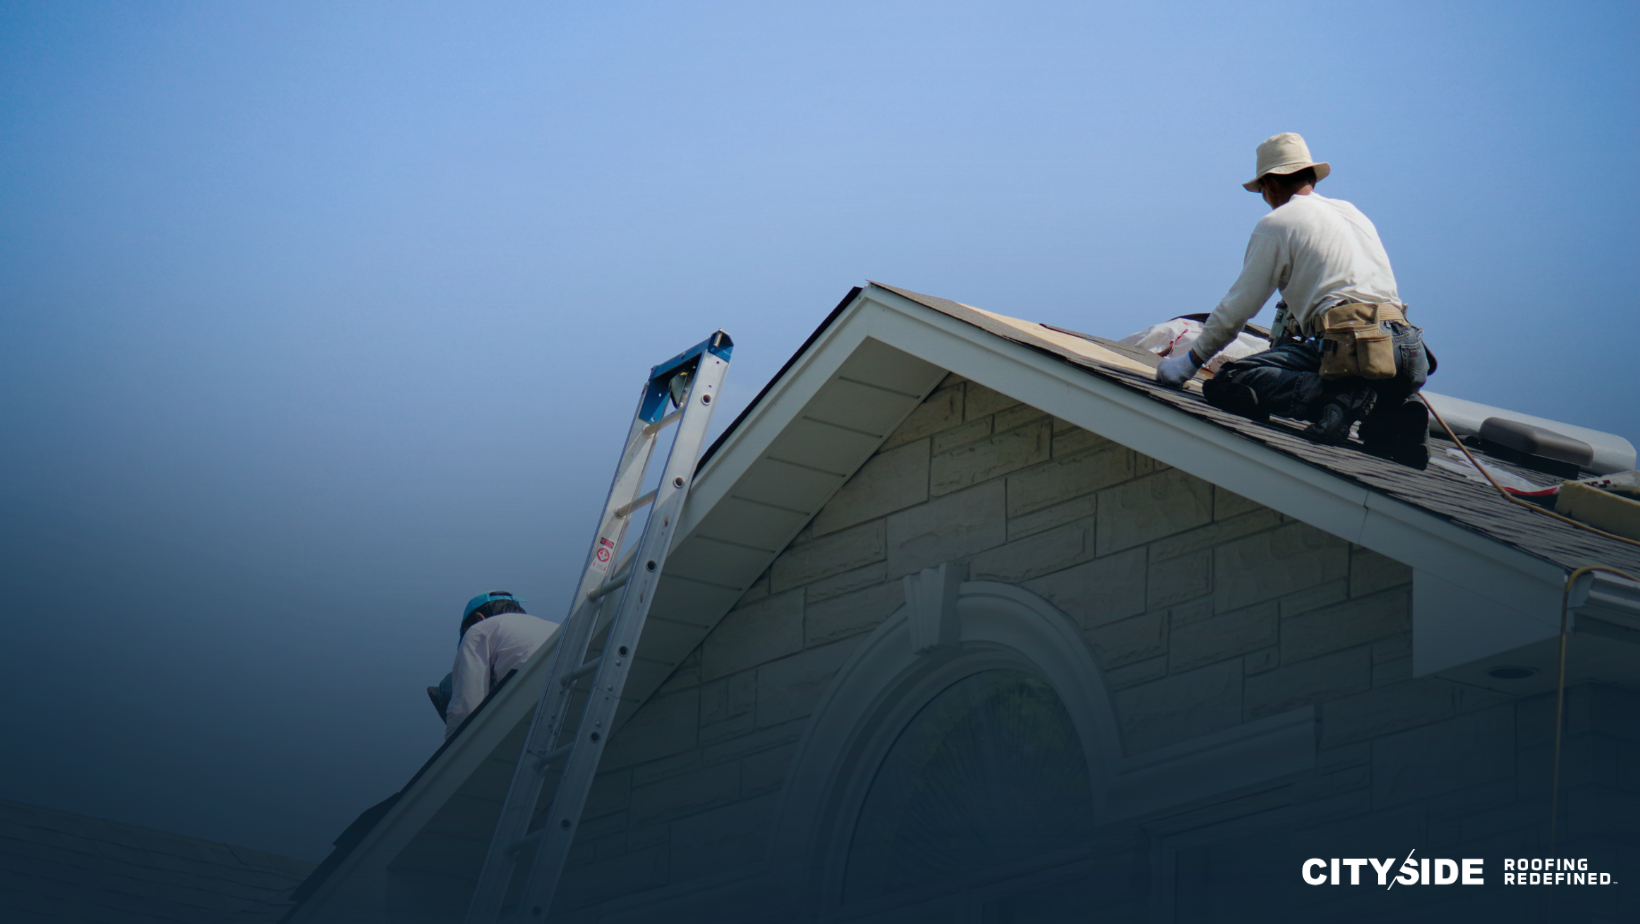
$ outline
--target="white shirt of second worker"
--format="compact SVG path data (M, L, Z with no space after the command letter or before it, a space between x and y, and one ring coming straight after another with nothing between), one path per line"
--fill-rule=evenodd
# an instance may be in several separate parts
M1198 357L1210 358L1229 343L1277 289L1281 290L1296 328L1309 329L1313 314L1346 298L1363 302L1401 304L1391 264L1373 223L1351 203L1313 193L1293 196L1289 202L1263 216L1252 232L1241 275L1213 312L1195 346Z
M504 613L484 619L469 628L462 638L453 667L452 694L447 710L446 740L453 736L462 723L483 701L493 687L515 669L519 668L559 629L559 624L521 613Z

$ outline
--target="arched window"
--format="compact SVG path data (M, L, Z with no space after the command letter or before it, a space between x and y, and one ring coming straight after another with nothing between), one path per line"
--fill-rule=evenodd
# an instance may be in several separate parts
M849 847L842 898L845 905L955 878L1086 842L1094 828L1095 816L1086 752L1062 700L1046 681L1018 669L990 669L969 675L944 689L922 708L899 734L881 762L859 812Z
M956 603L957 636L931 648L912 638L909 607L903 607L861 641L827 686L794 756L769 842L770 866L785 892L813 909L822 924L956 924L1082 924L1105 897L1094 894L1098 832L1110 823L1107 796L1120 745L1106 684L1078 624L1043 599L1013 584L963 582Z

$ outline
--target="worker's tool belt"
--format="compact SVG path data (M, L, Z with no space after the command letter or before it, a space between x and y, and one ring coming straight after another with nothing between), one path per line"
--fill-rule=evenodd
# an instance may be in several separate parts
M1405 322L1404 314L1398 306L1386 303L1343 302L1322 312L1317 334L1321 339L1321 358L1319 374L1325 380L1353 377L1372 380L1393 378L1396 374L1395 350L1388 322Z

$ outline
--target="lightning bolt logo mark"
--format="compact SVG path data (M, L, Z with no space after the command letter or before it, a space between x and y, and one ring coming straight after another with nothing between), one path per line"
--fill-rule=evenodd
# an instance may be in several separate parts
M1398 875L1390 877L1390 882L1385 891L1392 889L1398 878ZM1409 853L1408 858L1403 862L1402 869L1408 863L1410 863L1416 848L1413 848ZM1399 867L1396 872L1399 873Z

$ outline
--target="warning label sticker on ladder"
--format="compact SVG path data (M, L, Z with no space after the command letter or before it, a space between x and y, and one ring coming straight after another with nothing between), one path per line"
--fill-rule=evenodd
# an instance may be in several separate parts
M594 555L594 560L591 566L592 570L599 573L607 573L608 568L615 551L615 543L605 537L600 537Z

